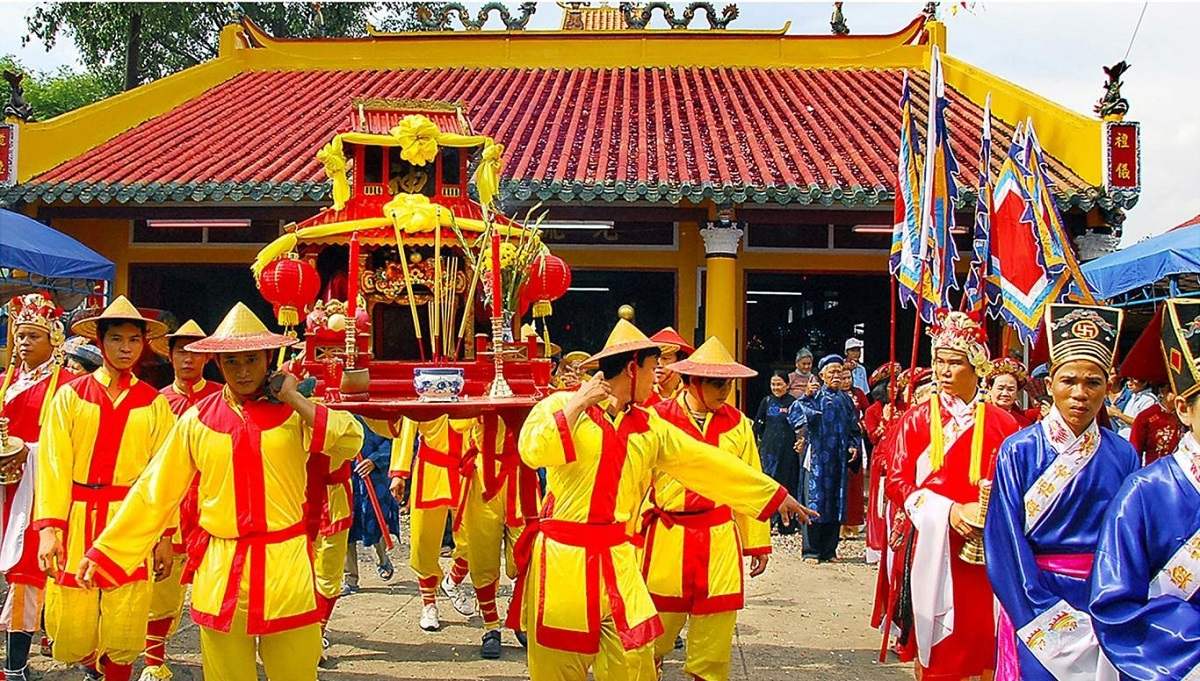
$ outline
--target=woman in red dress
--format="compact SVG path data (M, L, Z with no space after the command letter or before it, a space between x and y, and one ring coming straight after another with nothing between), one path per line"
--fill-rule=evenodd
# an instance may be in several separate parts
M1025 411L1017 407L1017 397L1028 381L1028 374L1023 364L1013 358L1005 357L993 362L992 369L987 377L990 401L995 405L1010 414L1021 428L1032 425L1033 421L1029 419Z

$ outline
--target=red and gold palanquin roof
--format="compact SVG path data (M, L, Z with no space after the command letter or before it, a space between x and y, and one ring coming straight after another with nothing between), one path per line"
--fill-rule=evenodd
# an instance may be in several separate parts
M553 67L504 67L378 68L305 68L244 71L7 191L9 200L105 202L320 200L329 196L329 184L312 152L347 127L350 103L361 98L417 98L460 102L473 130L506 145L502 192L518 200L699 201L867 206L890 201L894 193L899 121L898 101L905 68L703 66ZM977 172L981 106L951 86L949 121L961 171L962 205L971 205ZM1051 154L1049 171L1061 204L1089 208L1105 201L1101 191ZM923 137L928 72L910 69L917 127ZM1012 125L993 120L996 168L1012 134ZM919 21L901 39L918 42Z

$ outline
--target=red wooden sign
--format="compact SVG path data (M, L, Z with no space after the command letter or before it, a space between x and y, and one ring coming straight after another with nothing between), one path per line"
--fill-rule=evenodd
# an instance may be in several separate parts
M15 185L17 181L16 153L17 149L17 127L12 124L0 124L0 186L8 186Z
M1106 184L1109 189L1136 190L1140 189L1140 128L1136 122L1108 122L1105 129L1106 141Z

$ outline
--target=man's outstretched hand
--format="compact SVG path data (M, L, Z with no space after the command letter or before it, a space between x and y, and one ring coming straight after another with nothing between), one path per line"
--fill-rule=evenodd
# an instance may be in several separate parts
M794 497L789 494L780 506L778 512L784 525L791 525L794 519L797 523L807 525L820 517L819 513L801 504Z

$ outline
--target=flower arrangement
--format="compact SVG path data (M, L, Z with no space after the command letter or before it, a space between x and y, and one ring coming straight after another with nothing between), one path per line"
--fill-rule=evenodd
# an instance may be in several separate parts
M535 216L534 212L541 208L538 204L530 208L521 224L521 229L506 230L500 234L499 252L501 289L500 300L503 310L516 314L520 313L520 294L531 273L531 266L538 256L550 252L540 239L541 226L546 214L544 210ZM493 296L491 280L492 260L490 251L492 236L499 231L489 211L485 211L484 218L486 225L484 232L469 242L452 218L451 225L469 266L475 271L490 276L481 276L484 298L490 304Z

